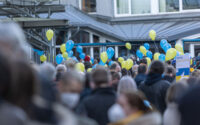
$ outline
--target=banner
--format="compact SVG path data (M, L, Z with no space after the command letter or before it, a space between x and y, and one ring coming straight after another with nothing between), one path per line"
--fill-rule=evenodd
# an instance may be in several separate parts
M190 59L189 55L184 55L180 56L177 56L176 59L176 81L177 81L183 78L188 78L190 74Z

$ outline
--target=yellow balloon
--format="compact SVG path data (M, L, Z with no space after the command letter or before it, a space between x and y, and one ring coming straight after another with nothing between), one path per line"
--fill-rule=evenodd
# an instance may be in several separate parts
M156 33L155 30L150 30L149 33L149 37L152 38L150 39L154 41L156 37Z
M183 48L181 44L176 44L175 46L176 50L182 54L184 54Z
M49 29L48 31L47 29L46 36L49 41L53 38L54 32L52 29Z
M66 52L66 45L64 44L63 43L60 47L60 49L62 53Z
M119 57L118 60L118 62L122 63L124 60L124 58L123 57Z
M101 59L103 63L107 63L105 62L109 59L108 58L107 52L102 52L100 56Z
M151 63L151 59L148 57L146 57L148 67Z
M126 43L125 45L128 50L131 50L131 44L130 43Z
M67 59L68 58L68 54L69 53L65 52L61 55L63 55L63 58Z
M41 57L40 55L40 60L41 62L45 62L47 59L48 58L44 55L42 55Z
M144 54L142 55L146 55L147 50L146 49L144 46L140 46L139 50Z
M160 52L159 54L158 52L154 54L154 60L159 60Z
M88 68L87 71L87 72L91 72L92 70L92 68Z
M193 60L191 58L190 60L190 65L194 64L193 63Z
M173 48L171 48L167 50L166 57L166 61L173 59L176 55L177 54L177 50Z
M75 66L77 71L85 72L83 71L85 71L85 67L83 63L77 63L76 66Z
M129 59L126 61L126 69L129 70L132 68L133 64L133 60Z
M122 61L121 65L122 69L126 68L126 61Z

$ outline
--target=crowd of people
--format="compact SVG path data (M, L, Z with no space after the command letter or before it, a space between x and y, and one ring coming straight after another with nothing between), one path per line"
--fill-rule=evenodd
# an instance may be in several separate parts
M178 81L175 80L176 72L175 67L170 64L170 62L166 63L156 60L148 66L146 58L137 61L135 57L131 57L134 63L134 65L131 70L122 69L120 63L116 61L108 67L98 65L90 71L86 70L93 67L90 63L90 57L86 55L85 62L85 72L76 70L76 62L71 59L67 60L62 64L56 65L46 62L40 65L34 63L27 59L27 53L26 46L29 46L22 31L18 25L11 23L1 23L0 26L0 125L192 125L200 125L200 120L198 117L200 110L200 102L198 99L200 96L200 87L199 83L200 71L196 68L191 74L189 78L184 78ZM198 67L198 62L194 67ZM95 60L95 64L99 61Z

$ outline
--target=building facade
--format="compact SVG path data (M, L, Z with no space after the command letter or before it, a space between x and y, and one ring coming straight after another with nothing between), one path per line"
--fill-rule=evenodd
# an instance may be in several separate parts
M59 33L57 39L57 53L59 53L59 45L68 40L71 39L75 41L76 45L83 45L85 53L94 57L99 57L100 52L105 51L107 47L113 47L115 50L115 59L119 56L125 56L129 54L135 54L138 47L142 44L146 42L150 43L151 47L151 51L155 51L155 46L159 47L159 41L162 39L166 39L173 45L177 42L183 44L185 52L190 52L193 57L198 55L200 52L199 46L200 44L198 40L200 33L200 0L60 0L61 4L66 5L66 12L62 13L52 14L50 18L63 19L69 20L69 27L62 29L58 29ZM157 33L156 41L151 41L148 35L149 30L154 29ZM125 42L130 42L132 45L132 50L128 52L124 46ZM160 49L161 53L163 51Z

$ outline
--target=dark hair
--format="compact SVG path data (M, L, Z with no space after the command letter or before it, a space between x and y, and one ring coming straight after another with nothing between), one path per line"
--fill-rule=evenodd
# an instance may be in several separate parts
M170 65L166 67L166 69L165 73L168 74L172 74L173 78L174 77L176 76L176 72L174 67Z
M140 64L138 68L138 74L145 74L147 70L147 66L143 64Z
M122 77L128 75L129 75L128 71L124 68L121 70L122 76Z
M117 63L114 63L110 66L110 70L115 70L117 66Z
M118 72L113 71L111 72L112 80L118 79L116 80L120 80L120 76Z
M139 64L146 64L147 66L147 62L146 58L144 58L140 60Z
M144 112L145 113L149 112L152 110L147 106L146 106L144 102L146 99L142 92L138 91L137 92L129 91L127 92L123 92L122 95L124 95L126 97L129 104L132 108L136 107L137 109Z
M92 75L91 76L92 80L97 87L103 84L109 84L107 83L111 80L111 76L109 70L108 70L104 67L100 66L98 67L92 71Z
M91 73L86 73L85 78L85 85L84 83L85 87L86 88L90 88L91 77Z
M164 64L160 61L156 61L158 60L154 61L151 63L149 72L150 74L153 73L159 74L163 74L163 73L165 69L165 68Z

